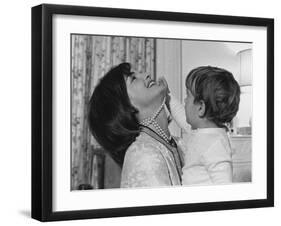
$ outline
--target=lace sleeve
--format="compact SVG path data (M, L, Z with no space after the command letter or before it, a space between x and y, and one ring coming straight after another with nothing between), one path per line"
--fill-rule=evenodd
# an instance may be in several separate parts
M121 185L122 188L131 187L144 187L167 186L171 186L171 181L169 175L167 166L163 157L157 150L156 148L151 145L147 146L146 144L137 144L139 145L134 145L130 147L127 151L124 162L122 170Z

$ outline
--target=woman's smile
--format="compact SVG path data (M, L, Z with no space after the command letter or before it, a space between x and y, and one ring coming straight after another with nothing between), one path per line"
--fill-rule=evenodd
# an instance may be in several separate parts
M163 80L164 79L158 79L158 81L152 80L151 80L148 82L146 87L148 88L152 88L151 87L156 85L159 86L165 86L165 84Z
M148 87L146 88L149 88L156 84L154 80L150 80L148 84Z
M159 107L159 104L161 104L165 95L164 94L165 86L164 82L160 79L157 81L153 80L150 75L140 74L136 73L128 77L126 80L127 91L132 104L137 108L147 107L151 107L153 109Z

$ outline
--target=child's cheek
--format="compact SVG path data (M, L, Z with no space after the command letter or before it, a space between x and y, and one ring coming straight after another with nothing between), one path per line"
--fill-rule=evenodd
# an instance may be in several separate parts
M184 107L185 109L185 114L187 120L188 118L188 107L186 99L185 101Z
M186 108L187 102L187 98L185 98L184 101L185 108Z

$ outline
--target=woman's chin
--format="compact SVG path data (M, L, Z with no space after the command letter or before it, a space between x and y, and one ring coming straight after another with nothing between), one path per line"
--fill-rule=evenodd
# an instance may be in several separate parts
M148 91L146 100L145 98L146 105L153 106L152 108L155 108L155 106L159 107L163 103L164 99L166 96L166 91L165 86L162 86L156 85L152 87L151 86L150 90L146 90Z

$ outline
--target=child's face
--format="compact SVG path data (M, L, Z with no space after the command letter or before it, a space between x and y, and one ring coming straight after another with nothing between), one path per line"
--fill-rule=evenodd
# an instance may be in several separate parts
M194 101L194 97L188 88L187 90L186 88L186 97L184 101L185 101L185 109L186 119L187 123L191 125L192 129L197 129L198 120L200 119L199 116L199 108L198 104L195 104Z

